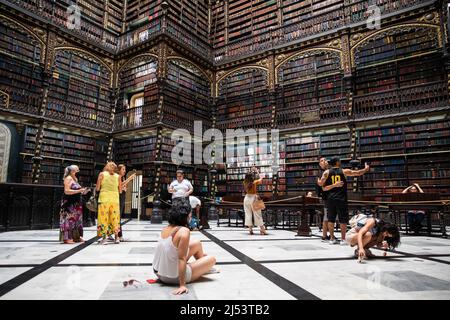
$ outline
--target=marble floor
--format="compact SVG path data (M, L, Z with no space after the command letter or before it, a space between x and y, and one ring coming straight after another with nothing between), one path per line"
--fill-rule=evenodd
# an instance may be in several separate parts
M21 231L0 233L0 300L30 299L109 300L207 300L265 300L320 299L365 300L381 299L450 299L450 240L431 237L404 237L398 250L383 257L381 251L373 251L380 257L359 265L353 255L353 249L347 246L331 245L320 241L318 229L313 229L313 237L297 237L294 232L283 230L269 230L269 236L254 235L249 237L245 229L213 226L205 232L192 232L190 236L201 241L207 254L216 256L220 273L206 275L197 282L188 285L189 293L181 296L175 296L170 293L176 287L146 282L156 278L151 265L159 233L164 225L153 225L149 222L133 220L123 224L125 243L102 246L97 244L95 227L85 228L86 244L64 245L58 242L58 230ZM134 284L124 287L123 282L132 279L138 280Z

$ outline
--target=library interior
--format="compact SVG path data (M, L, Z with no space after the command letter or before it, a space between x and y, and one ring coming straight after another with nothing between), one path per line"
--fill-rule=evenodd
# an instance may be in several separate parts
M446 0L0 0L0 300L450 300L450 214L450 3Z

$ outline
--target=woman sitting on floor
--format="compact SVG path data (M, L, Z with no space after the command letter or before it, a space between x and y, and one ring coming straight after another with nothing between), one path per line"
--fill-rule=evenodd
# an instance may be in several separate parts
M210 273L216 262L215 257L204 254L202 246L199 240L190 240L190 230L187 228L188 222L189 211L184 205L172 207L169 214L169 226L163 229L155 251L153 266L154 272L161 282L168 284L175 284L179 283L179 288L173 291L173 294L179 294L188 293L188 290L185 285L196 280L206 273ZM188 264L189 259L193 256L197 260Z
M360 259L364 259L370 257L374 257L369 248L376 246L386 250L396 248L400 243L400 237L399 228L395 225L378 219L367 217L364 217L357 219L356 224L346 233L346 240L352 247L356 245L359 247L355 251L355 256ZM352 221L350 221L351 225Z

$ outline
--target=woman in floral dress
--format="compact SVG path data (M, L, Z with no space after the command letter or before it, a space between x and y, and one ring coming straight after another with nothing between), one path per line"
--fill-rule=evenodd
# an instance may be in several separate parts
M72 244L76 242L84 242L83 235L83 219L82 214L83 210L82 199L81 195L86 193L87 189L80 186L76 175L79 171L78 166L74 165L66 167L64 174L64 193L60 213L60 241L62 241L66 244Z

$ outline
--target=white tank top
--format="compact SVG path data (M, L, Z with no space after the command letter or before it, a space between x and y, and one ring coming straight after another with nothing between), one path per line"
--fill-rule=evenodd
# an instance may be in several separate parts
M158 271L158 275L171 278L177 278L179 274L178 267L178 250L173 243L173 237L180 228L177 228L170 236L165 239L160 237L155 252L153 263L152 265L154 270Z

